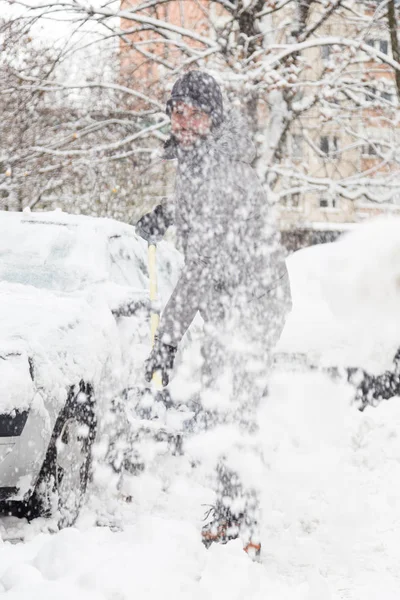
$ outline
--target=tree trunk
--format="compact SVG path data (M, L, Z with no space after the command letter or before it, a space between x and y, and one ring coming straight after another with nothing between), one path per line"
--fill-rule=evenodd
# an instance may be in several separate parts
M392 54L394 60L400 62L399 42L397 32L397 20L395 8L395 0L389 0L388 5L388 23L390 35ZM400 102L400 71L395 69L395 76L397 96Z

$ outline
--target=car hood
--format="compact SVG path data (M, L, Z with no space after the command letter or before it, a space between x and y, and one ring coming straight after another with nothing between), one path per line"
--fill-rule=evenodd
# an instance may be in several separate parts
M64 390L67 386L79 382L81 378L94 382L98 379L106 361L115 346L116 327L114 319L106 303L99 294L75 295L68 295L52 292L18 284L11 284L2 282L0 286L0 355L6 353L22 354L31 359L31 371L36 387L50 389L57 393L57 384Z
M0 349L2 340L14 340L18 338L27 341L34 337L45 337L52 331L65 327L73 327L76 322L76 317L81 311L85 301L83 297L67 295L20 284L13 284L2 282L0 286L0 309L2 317L0 321Z

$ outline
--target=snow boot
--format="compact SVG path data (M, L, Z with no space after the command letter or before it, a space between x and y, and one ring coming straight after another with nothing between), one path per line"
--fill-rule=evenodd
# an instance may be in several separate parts
M246 521L245 515L241 514L237 515L233 515L228 508L220 505L210 507L203 520L212 519L204 525L201 532L202 542L207 549L214 543L225 544L239 537L243 538L244 531L249 531ZM244 544L243 549L251 558L256 559L260 558L261 548L261 544L250 537L246 535L247 540Z

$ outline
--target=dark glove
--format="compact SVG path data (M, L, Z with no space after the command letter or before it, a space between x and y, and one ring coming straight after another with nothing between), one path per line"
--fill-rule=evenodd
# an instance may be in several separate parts
M149 382L151 382L154 373L161 370L161 377L163 387L168 386L170 374L173 368L177 347L161 342L157 337L156 339L151 353L145 364L145 379Z
M153 211L144 215L137 223L135 227L137 234L150 243L156 243L162 240L163 236L170 225L172 225L172 215L169 207L160 204L156 206Z

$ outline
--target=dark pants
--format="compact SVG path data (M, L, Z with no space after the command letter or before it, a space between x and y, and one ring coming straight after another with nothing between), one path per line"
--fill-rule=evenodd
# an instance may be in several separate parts
M240 523L240 536L248 539L257 537L260 514L258 487L262 458L257 440L258 423L256 418L258 405L267 391L268 373L272 351L281 334L290 306L290 291L286 276L264 296L256 300L245 298L233 298L219 294L214 302L209 301L202 315L205 322L202 352L201 391L195 403L195 418L188 424L191 434L207 434L205 443L208 461L214 465L216 475L217 515L230 516Z

